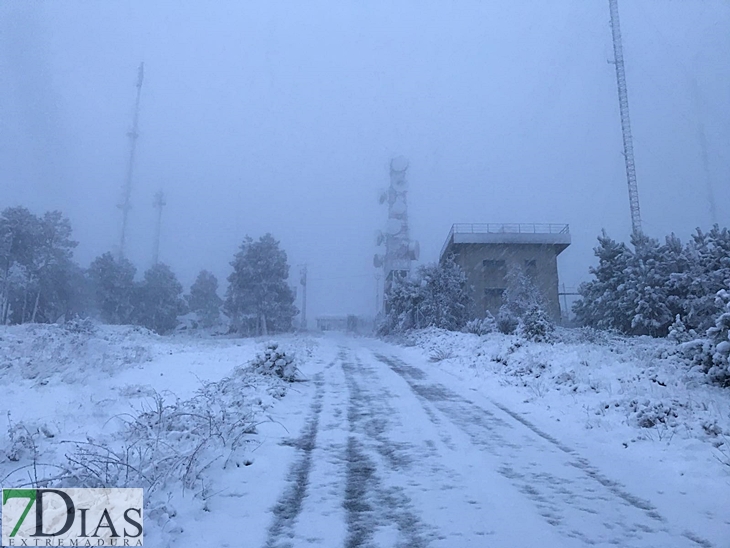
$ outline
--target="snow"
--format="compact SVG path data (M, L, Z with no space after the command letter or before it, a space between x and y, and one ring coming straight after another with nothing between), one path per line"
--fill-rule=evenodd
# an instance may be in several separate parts
M730 420L730 394L728 390L707 384L706 375L689 370L676 354L677 345L669 341L647 337L629 338L584 330L558 330L559 343L551 344L528 343L518 337L495 333L483 336L432 329L416 332L405 340L405 356L418 356L437 380L460 388L461 392L483 395L487 401L504 407L587 458L605 473L655 505L671 522L701 533L714 546L730 546Z
M8 427L0 430L0 477L5 488L59 475L93 448L97 457L126 446L149 447L150 440L165 442L159 462L171 463L168 475L146 491L146 544L150 546L407 546L411 547L648 546L730 546L730 450L730 392L707 384L704 374L688 370L675 353L675 343L646 338L630 339L581 330L558 330L552 345L500 334L477 335L434 330L416 331L400 344L339 334L277 336L278 351L296 357L297 382L287 383L254 364L270 341L224 337L198 337L186 332L163 338L143 329L120 326L38 326L0 327L0 382L4 388L0 409ZM63 487L68 478L51 482Z

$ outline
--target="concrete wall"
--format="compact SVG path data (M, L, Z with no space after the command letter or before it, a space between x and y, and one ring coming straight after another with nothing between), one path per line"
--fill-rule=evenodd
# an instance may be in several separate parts
M451 243L444 257L451 253L455 253L455 260L465 272L472 287L479 314L483 315L487 310L496 316L501 305L500 290L506 289L505 277L512 267L521 267L531 277L545 299L547 310L556 321L560 319L560 310L558 290L557 248L551 245L531 244L455 244Z

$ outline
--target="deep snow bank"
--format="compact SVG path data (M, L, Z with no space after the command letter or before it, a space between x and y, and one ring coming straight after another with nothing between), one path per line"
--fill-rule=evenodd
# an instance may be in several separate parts
M711 385L704 374L690 368L680 357L674 342L646 337L628 338L591 330L559 329L555 344L529 342L517 336L494 333L482 336L429 329L410 333L404 342L422 349L436 367L453 371L461 371L473 377L518 389L521 400L546 411L559 409L561 415L589 429L622 429L630 435L623 441L630 443L640 440L671 442L674 437L699 440L711 444L718 458L730 462L730 390Z

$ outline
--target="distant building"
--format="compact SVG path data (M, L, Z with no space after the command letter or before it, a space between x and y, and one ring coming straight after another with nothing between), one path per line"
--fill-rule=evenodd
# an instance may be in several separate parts
M355 315L323 315L316 318L317 329L324 331L338 331L361 334L371 333L373 329L373 319Z
M568 225L560 224L454 224L441 251L440 262L444 262L449 255L453 254L456 262L464 271L474 291L478 312L483 315L487 310L496 316L502 303L503 294L506 288L506 277L512 268L519 267L532 279L544 298L548 311L556 320L560 318L560 308L558 290L557 256L570 245L571 241Z

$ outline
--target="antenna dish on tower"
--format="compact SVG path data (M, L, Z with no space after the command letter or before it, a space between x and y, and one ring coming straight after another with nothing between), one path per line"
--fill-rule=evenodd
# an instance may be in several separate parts
M403 231L403 222L400 220L395 218L391 218L387 220L386 228L386 232L390 235L396 235Z
M399 156L392 159L390 165L391 170L397 173L403 172L407 170L409 166L409 161L403 156Z

